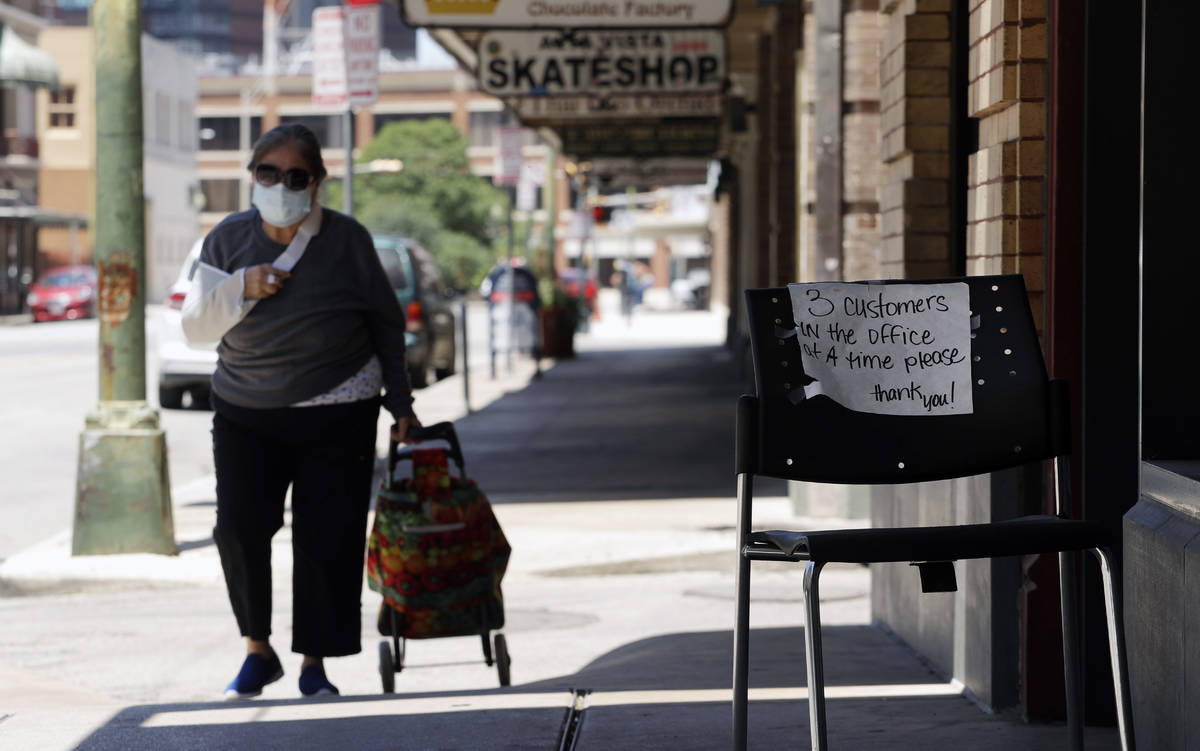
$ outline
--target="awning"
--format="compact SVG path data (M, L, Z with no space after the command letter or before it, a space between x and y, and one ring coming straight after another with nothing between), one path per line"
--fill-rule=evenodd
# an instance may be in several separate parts
M22 39L9 25L0 22L0 82L24 84L35 87L44 87L56 91L59 84L59 66L53 57Z

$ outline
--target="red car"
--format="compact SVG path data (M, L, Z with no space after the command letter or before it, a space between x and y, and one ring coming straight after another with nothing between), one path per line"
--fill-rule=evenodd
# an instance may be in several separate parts
M26 302L35 322L75 319L91 317L96 313L97 275L94 267L83 265L50 268L44 272L30 287Z

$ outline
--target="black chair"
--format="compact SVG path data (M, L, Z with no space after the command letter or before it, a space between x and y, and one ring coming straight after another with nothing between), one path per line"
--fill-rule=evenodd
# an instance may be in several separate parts
M1071 519L1067 459L1070 431L1066 382L1048 380L1021 275L940 280L880 282L870 284L964 282L969 286L972 315L971 353L973 413L935 416L894 416L852 411L823 396L804 397L804 385L812 380L803 374L788 288L746 290L757 396L741 396L737 407L738 559L734 645L733 716L734 749L745 751L747 729L749 621L751 561L807 561L804 579L806 657L811 746L814 751L827 750L818 578L825 563L917 562L925 591L953 591L953 560L1059 552L1069 745L1072 750L1082 748L1079 643L1076 620L1075 551L1092 550L1101 564L1122 749L1134 749L1121 623L1119 579L1112 550L1117 541L1103 524ZM1035 516L991 523L940 527L851 529L824 531L751 531L754 475L805 481L850 484L886 484L930 481L986 473L1032 462L1053 460L1057 516Z

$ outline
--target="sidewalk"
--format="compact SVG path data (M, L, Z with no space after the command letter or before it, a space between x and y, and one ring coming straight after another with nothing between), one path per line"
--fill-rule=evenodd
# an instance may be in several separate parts
M727 749L729 745L734 503L732 467L733 404L741 389L732 359L720 347L724 323L705 313L636 314L633 327L612 315L578 338L579 358L552 364L537 381L527 360L492 382L481 367L472 372L473 414L464 417L460 376L420 391L416 407L424 422L456 419L470 473L490 495L515 552L504 583L513 686L500 690L495 671L484 666L477 638L412 641L393 696L380 694L373 620L380 597L364 588L363 654L328 662L329 675L344 695L316 702L297 699L298 656L285 652L290 634L290 541L286 527L275 540L275 642L288 673L255 701L231 704L212 701L240 664L238 636L229 612L211 532L214 494L210 477L173 489L179 555L69 558L69 530L0 564L0 749L554 749ZM869 623L869 576L861 566L829 566L822 580L831 746L835 749L967 748L1048 750L1066 745L1062 726L1030 726L982 712L956 685L932 673L908 648ZM751 747L807 746L799 568L763 565L754 570ZM831 524L793 517L781 483L762 480L757 486L756 521L760 526ZM1114 731L1089 733L1089 749L1117 749Z

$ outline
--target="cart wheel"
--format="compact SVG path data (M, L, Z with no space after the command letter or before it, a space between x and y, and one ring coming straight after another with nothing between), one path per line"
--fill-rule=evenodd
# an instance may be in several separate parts
M384 693L393 693L395 681L395 669L390 644L386 641L379 642L379 670Z
M398 639L395 645L396 649L396 657L394 663L394 668L396 673L402 672L406 656L406 639L402 637Z
M499 677L500 686L505 687L510 685L510 669L511 659L507 650L506 639L503 634L497 633L494 638L494 644L495 660Z

